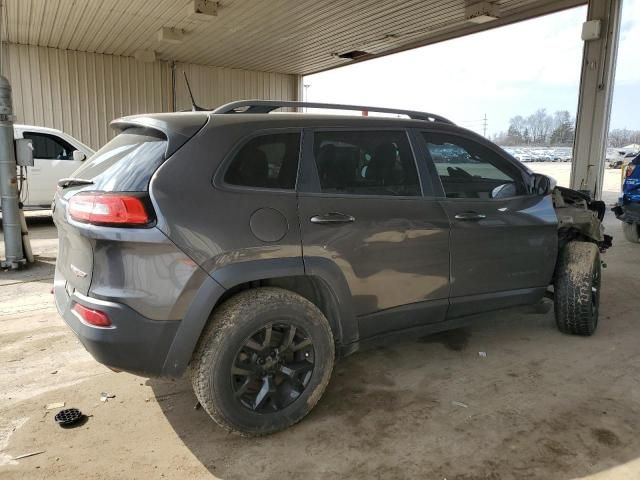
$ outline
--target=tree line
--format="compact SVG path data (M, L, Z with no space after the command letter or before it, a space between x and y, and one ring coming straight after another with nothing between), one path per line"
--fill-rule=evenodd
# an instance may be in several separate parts
M575 134L575 118L566 110L558 111L552 114L547 113L546 109L538 109L532 114L526 117L519 115L511 118L507 132L501 132L495 136L494 141L505 146L522 146L526 145L537 146L572 146Z
M508 131L497 134L493 137L494 142L504 146L572 146L575 135L575 118L566 110L557 111L553 114L547 113L546 109L539 109L529 116L516 115L510 119ZM614 129L609 132L608 141L608 147L621 147L631 144L640 143L640 130Z

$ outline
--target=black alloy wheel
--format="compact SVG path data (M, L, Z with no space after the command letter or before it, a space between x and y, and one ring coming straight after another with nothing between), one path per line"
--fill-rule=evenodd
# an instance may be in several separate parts
M314 350L310 337L301 327L285 322L278 322L264 327L248 337L236 355L231 371L231 379L235 398L246 408L258 413L268 413L280 411L288 406L301 395L309 383L314 367Z

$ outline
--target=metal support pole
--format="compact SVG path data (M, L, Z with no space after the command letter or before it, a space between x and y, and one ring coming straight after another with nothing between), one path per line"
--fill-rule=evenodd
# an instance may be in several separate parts
M17 182L17 169L14 146L13 113L12 108L11 87L9 81L4 76L0 76L0 193L2 212L2 222L5 244L5 259L1 264L2 268L18 269L27 263L23 253L22 236L22 227L20 218Z
M571 174L571 187L589 193L595 198L600 198L602 192L607 140L613 91L622 5L622 0L589 0L587 21L599 21L599 37L585 41L583 52L583 56L573 155Z

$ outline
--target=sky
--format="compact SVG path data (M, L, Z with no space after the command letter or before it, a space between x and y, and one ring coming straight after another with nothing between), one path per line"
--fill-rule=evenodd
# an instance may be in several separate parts
M539 108L546 108L549 113L567 109L573 116L576 112L582 54L581 28L586 16L586 6L448 41L304 77L308 101L356 104L429 111L449 118L458 124L482 133L483 117L487 116L487 134L491 135L507 130L510 118L518 114L527 116ZM640 0L624 0L611 124L611 128L640 129Z

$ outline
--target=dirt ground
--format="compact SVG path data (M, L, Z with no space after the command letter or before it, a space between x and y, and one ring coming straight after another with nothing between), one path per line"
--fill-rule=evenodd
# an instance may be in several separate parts
M567 337L556 330L549 303L490 314L463 329L359 353L339 362L327 391L314 411L296 427L266 438L247 439L222 432L203 411L194 409L196 400L187 381L152 380L110 371L92 360L57 315L50 292L56 251L55 229L47 216L29 218L37 264L24 272L0 273L0 471L1 479L138 478L142 479L356 478L494 479L640 479L640 362L638 308L640 246L625 242L618 223L609 211L605 226L614 236L614 246L605 256L600 328L592 338ZM47 411L44 405L61 401L90 415L84 426L64 431L53 422L55 410ZM569 164L534 164L530 167L556 176L561 183L568 183ZM614 202L619 186L620 171L607 171L605 201ZM99 401L102 391L116 396L106 402ZM43 451L37 455L13 461L17 455Z

